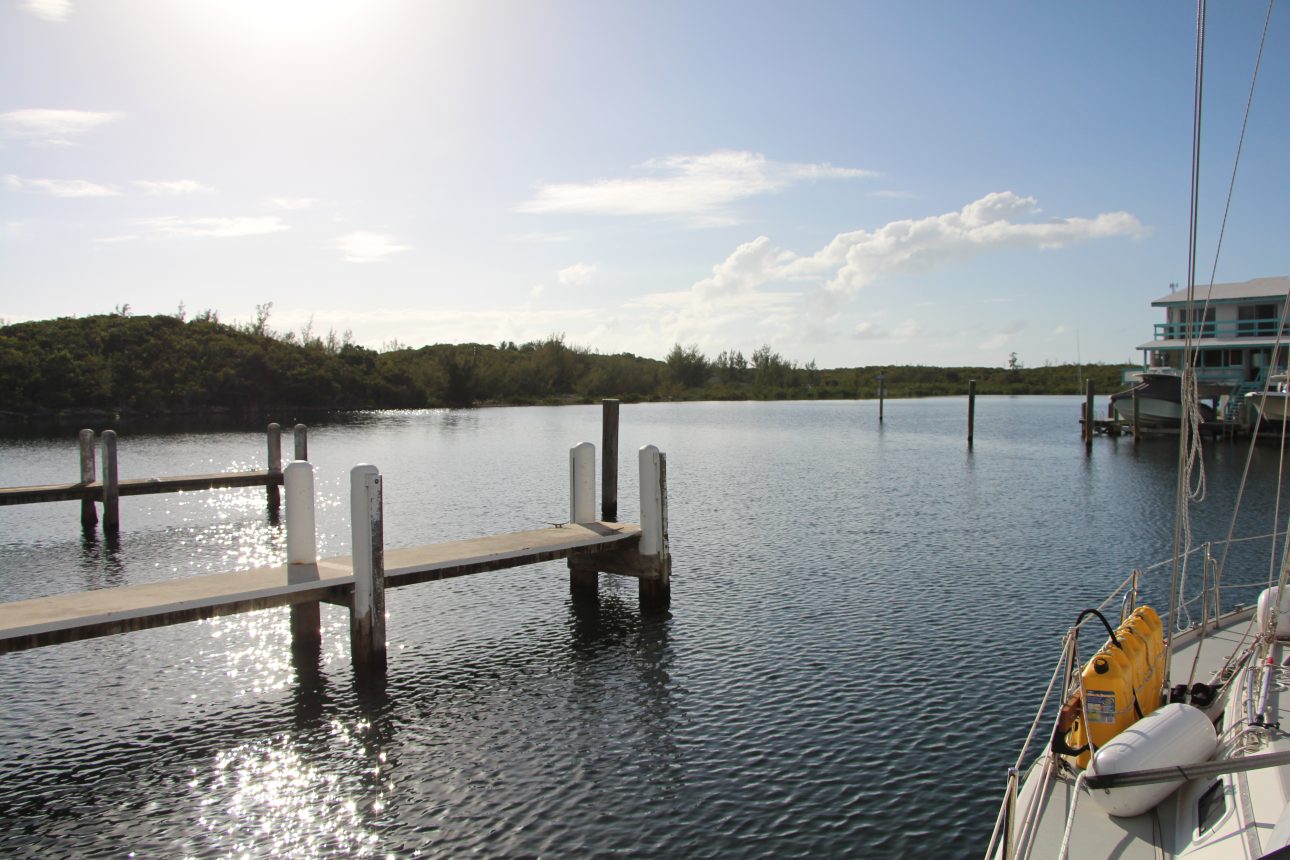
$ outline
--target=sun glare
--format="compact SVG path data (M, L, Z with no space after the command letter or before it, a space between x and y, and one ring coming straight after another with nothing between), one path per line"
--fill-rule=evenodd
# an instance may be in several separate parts
M284 42L307 41L330 34L342 28L361 12L364 0L214 0L213 6L235 23L260 37Z

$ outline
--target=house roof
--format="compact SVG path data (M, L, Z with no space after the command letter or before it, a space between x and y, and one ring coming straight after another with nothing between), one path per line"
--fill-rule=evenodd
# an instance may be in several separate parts
M1254 279L1243 282L1215 284L1211 291L1204 285L1197 285L1194 290L1196 302L1204 302L1208 294L1209 303L1245 301L1263 298L1285 298L1290 292L1290 277L1280 276ZM1160 307L1187 304L1187 291L1180 288L1152 301L1152 306Z

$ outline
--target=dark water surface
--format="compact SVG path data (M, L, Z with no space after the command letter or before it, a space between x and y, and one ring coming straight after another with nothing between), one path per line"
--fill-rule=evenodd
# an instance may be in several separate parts
M383 690L356 683L349 663L347 610L324 606L324 651L317 666L292 664L287 610L274 610L0 656L0 856L398 856L980 856L988 839L1004 779L1053 665L1063 629L1129 572L1165 558L1173 542L1176 442L1098 439L1089 457L1078 440L1078 398L978 398L975 449L966 448L966 400L889 401L881 428L875 402L623 405L619 518L637 521L635 449L650 442L667 452L674 579L670 613L641 616L634 581L603 576L597 605L574 604L561 562L400 589L388 593L389 673ZM567 518L568 448L600 437L599 406L392 413L311 428L320 556L348 553L348 469L359 461L378 464L384 476L388 548L536 527ZM77 502L0 509L0 577L8 600L282 562L285 536L266 514L263 489L124 498L119 541L81 531ZM124 478L263 467L262 433L150 434L122 432L119 469ZM48 483L76 478L75 433L0 441L0 486ZM1246 453L1240 444L1213 442L1206 447L1209 498L1195 510L1197 540L1224 538ZM1238 535L1270 532L1279 448L1258 448ZM1228 583L1265 580L1267 540L1242 545L1227 570ZM1168 569L1147 573L1147 592L1164 592Z

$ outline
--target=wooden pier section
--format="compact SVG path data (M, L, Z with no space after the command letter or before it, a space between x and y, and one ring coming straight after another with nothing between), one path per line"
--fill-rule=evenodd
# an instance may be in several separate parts
M321 634L320 602L349 606L351 648L356 669L383 670L386 656L385 589L566 558L572 593L595 593L600 572L637 577L642 608L666 607L670 599L670 557L667 520L666 456L651 444L639 449L641 525L613 523L617 504L617 401L605 407L603 501L602 520L595 517L595 448L584 442L569 451L569 521L547 528L386 551L384 545L383 479L375 465L359 464L350 471L351 556L317 559L313 467L304 457L303 427L297 426L297 458L283 469L276 455L277 425L270 425L268 471L116 481L115 435L105 430L104 482L92 481L92 432L81 432L82 483L0 489L0 504L80 499L84 505L104 500L106 530L114 496L196 489L269 485L271 507L276 507L278 485L286 488L286 564L0 603L0 654L272 607L291 606L292 649L316 648Z
M15 651L261 609L319 601L350 605L356 579L351 555L309 563L281 565L4 603L0 603L0 654ZM592 522L394 550L384 553L384 588L390 588L561 559L594 568L599 553L613 550L618 557L638 548L640 527L625 524Z

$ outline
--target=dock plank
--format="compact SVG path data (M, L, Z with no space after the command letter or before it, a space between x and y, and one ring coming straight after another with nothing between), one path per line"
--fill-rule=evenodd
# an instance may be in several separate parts
M346 602L353 588L352 558L344 556L320 560L315 564L273 566L10 602L0 604L0 653L310 601L323 600ZM531 564L606 550L633 548L639 541L639 526L613 523L586 523L385 551L385 588Z
M129 496L226 488L283 485L282 472L260 471L228 472L157 478L138 478L121 480L118 484L118 496ZM103 486L101 480L36 486L0 488L0 506L58 501L88 500L101 502L103 498Z

